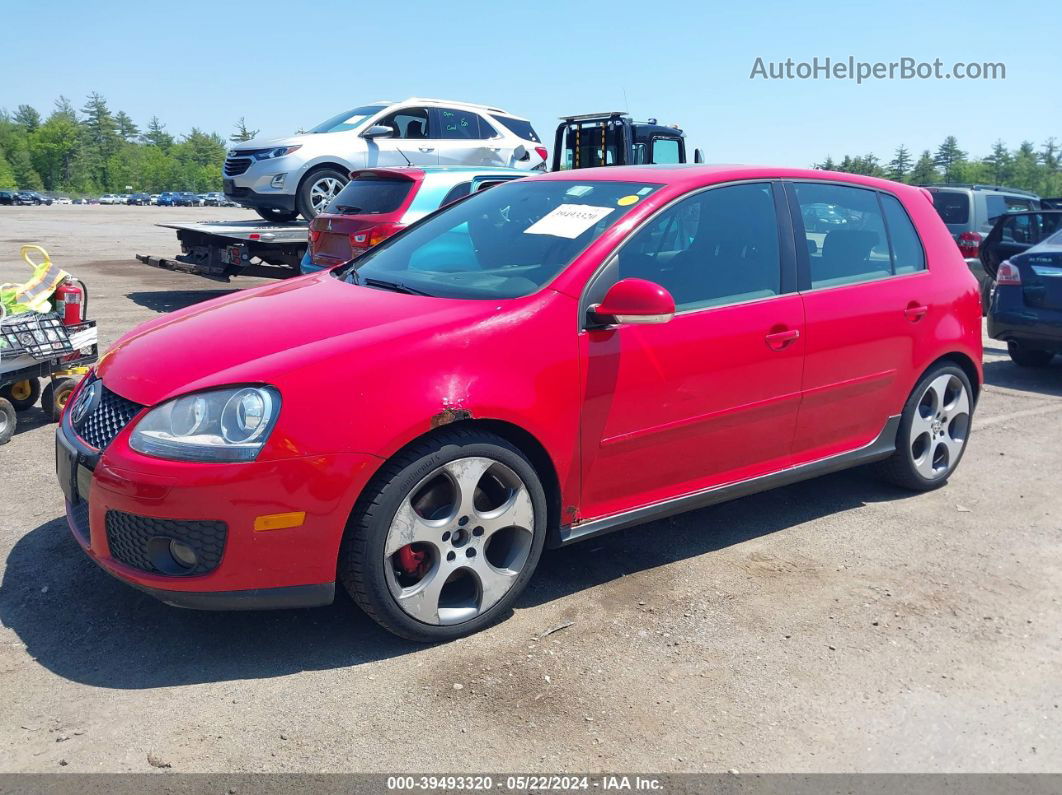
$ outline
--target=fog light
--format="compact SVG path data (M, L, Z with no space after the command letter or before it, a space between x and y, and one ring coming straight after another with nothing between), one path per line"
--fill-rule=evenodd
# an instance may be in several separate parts
M278 174L273 177L271 181L271 187L278 189L282 189L284 185L286 174Z
M182 566L189 569L194 568L197 562L197 557L194 550L188 545L174 539L169 542L169 550L175 561Z

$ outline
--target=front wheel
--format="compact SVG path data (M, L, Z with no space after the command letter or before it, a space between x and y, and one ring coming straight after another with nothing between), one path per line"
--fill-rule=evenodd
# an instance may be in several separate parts
M329 168L321 168L310 173L301 183L296 194L296 207L304 219L310 221L323 211L349 180L349 175Z
M271 208L255 208L256 213L262 218L267 221L281 223L294 221L299 214L295 211L289 211Z
M478 430L450 429L411 446L382 468L356 505L340 551L339 577L358 605L383 627L404 638L425 642L447 641L473 633L504 617L533 574L543 548L547 521L546 499L539 477L526 457L504 439Z
M931 369L918 383L909 398L902 412L895 453L879 465L882 476L899 486L918 491L927 491L941 487L958 465L968 442L973 410L972 389L968 376L960 367L943 363Z

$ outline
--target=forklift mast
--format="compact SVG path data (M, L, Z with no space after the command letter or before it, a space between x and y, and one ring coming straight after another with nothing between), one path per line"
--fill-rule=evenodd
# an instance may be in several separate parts
M655 119L637 123L628 115L619 111L562 117L556 131L552 171L605 166L661 163L670 164L687 162L684 132L680 128L659 125Z

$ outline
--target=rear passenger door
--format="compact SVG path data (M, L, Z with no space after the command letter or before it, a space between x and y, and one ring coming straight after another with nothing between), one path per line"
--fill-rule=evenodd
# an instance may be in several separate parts
M447 108L434 108L433 113L436 120L435 127L438 131L436 145L438 152L440 165L506 165L512 150L503 150L497 133L490 124L478 114L472 111Z
M913 362L918 342L935 321L924 252L915 229L900 201L890 194L863 187L825 182L787 182L785 187L796 234L799 284L804 306L806 337L803 389L793 448L795 464L867 445L879 435L891 415L898 414L914 381Z

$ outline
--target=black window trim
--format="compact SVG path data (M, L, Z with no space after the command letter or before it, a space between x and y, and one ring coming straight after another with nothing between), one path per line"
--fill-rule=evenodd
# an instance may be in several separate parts
M650 164L656 164L655 155L655 147L658 140L676 141L678 144L679 158L676 164L661 164L664 165L677 165L686 162L685 144L684 139L676 136L658 135L653 135L650 139Z
M676 308L675 317L727 309L731 307L779 299L799 293L792 222L787 211L780 179L771 177L739 179L716 183L689 190L673 198L650 214L624 236L607 255L597 269L587 280L581 291L578 317L580 331L599 330L603 327L594 324L589 317L589 306L599 302L610 287L618 281L615 271L622 248L639 233L661 215L681 202L711 190L747 184L768 184L772 192L779 249L780 291L777 295L703 307L684 309Z
M802 294L806 293L855 287L891 279L918 277L929 273L929 260L917 226L910 217L901 199L892 192L873 187L838 180L806 178L786 178L781 181L787 200L797 264L797 292ZM880 197L876 198L885 231L890 254L890 274L855 282L817 287L812 287L810 268L810 255L807 249L805 229L795 188L796 184L823 184L869 191L879 195L883 193L894 197L899 203L901 208L907 214L923 252L924 267L920 270L909 273L895 274L894 254L888 225L881 202Z

